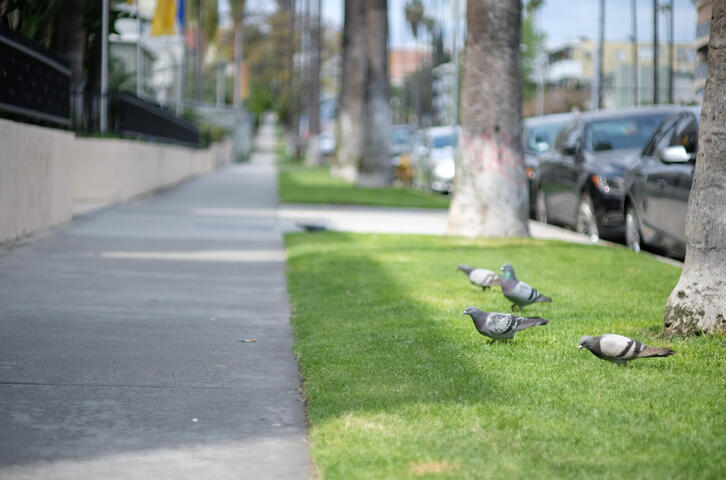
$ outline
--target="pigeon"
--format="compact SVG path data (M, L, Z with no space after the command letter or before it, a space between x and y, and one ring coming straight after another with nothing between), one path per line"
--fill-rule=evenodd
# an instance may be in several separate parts
M471 283L474 285L482 287L484 291L488 290L491 286L501 286L503 280L496 273L490 270L479 268L474 268L464 264L459 264L457 268L467 274Z
M638 358L659 357L665 357L677 353L669 348L661 347L651 347L631 338L615 334L605 334L599 337L585 336L580 338L578 349L586 348L599 358L610 361L615 364L625 366L627 362Z
M547 324L549 320L539 317L524 317L503 313L491 313L482 311L477 308L469 305L465 310L462 315L470 315L474 323L477 330L483 335L493 339L493 340L510 339L514 338L516 332L534 326Z
M552 302L551 298L545 296L539 293L537 289L517 279L513 267L509 264L505 264L500 268L503 272L502 281L502 294L513 303L512 310L519 309L520 311L523 307L532 303L543 302Z

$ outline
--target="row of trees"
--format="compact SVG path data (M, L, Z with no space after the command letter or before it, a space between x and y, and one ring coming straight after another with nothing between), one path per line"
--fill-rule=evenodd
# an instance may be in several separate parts
M455 188L449 212L449 233L466 236L528 236L527 185L524 171L521 135L522 76L520 60L522 5L520 0L477 0L468 2L466 15L467 25L464 74L461 99L461 136L456 163ZM682 333L726 331L726 210L721 207L726 201L726 95L726 5L718 0L713 7L708 75L694 183L689 203L687 231L687 253L682 277L669 299L665 319L666 331ZM346 0L343 42L343 73L338 124L338 146L332 170L335 175L362 185L382 185L387 183L388 158L387 149L390 120L390 95L386 73L387 6L385 0Z

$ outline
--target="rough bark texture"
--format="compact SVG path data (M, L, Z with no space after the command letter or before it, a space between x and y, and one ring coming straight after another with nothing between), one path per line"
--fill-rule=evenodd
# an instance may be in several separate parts
M365 113L366 53L365 0L345 0L343 51L343 60L342 77L335 158L331 170L332 175L350 182L357 182L358 166L363 150Z
M471 0L467 6L466 62L462 90L461 107L462 129L457 156L454 192L449 212L449 234L467 236L528 236L528 195L521 142L521 96L519 44L520 40L521 0Z
M390 162L390 138L391 122L390 91L388 75L388 54L387 45L388 33L387 0L366 0L366 67L367 71L365 117L365 132L363 152L359 165L358 184L362 186L384 186L392 183L392 170Z
M708 64L709 68L702 112L698 150L694 178L689 200L686 228L686 240L687 248L684 268L679 281L668 299L664 320L665 332L687 334L726 332L726 208L726 106L726 0L714 0L712 14Z

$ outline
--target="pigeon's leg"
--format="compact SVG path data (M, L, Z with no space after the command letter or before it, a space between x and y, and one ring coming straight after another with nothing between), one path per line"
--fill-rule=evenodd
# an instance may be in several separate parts
M511 307L511 311L521 311L521 309L518 305L514 304L512 304Z
M483 286L482 288L484 292L486 292L491 288L488 286Z

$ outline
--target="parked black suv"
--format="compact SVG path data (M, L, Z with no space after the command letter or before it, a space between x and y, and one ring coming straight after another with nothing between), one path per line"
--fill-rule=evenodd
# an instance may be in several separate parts
M664 119L675 111L677 107L663 106L589 112L581 114L562 128L551 152L540 159L536 206L538 220L567 226L587 235L594 241L601 237L617 240L623 240L625 229L624 202L625 195L624 176L626 170Z
M625 204L626 226L626 244L637 252L645 245L659 249L681 258L685 255L685 227L688 199L692 183L697 149L700 118L700 107L692 107L683 109L667 117L655 132L634 165L628 171L625 176L626 195Z

